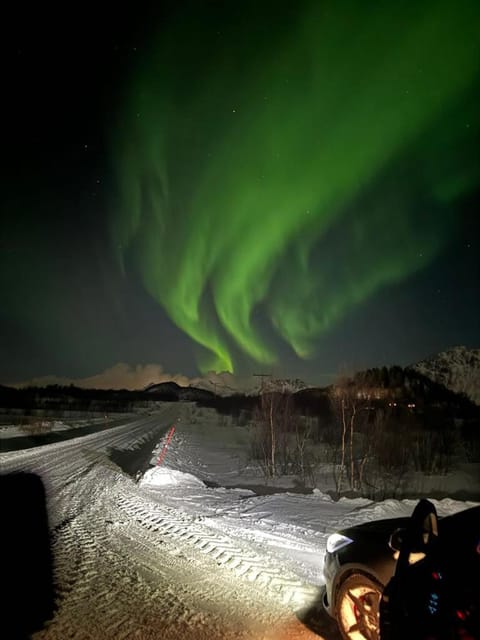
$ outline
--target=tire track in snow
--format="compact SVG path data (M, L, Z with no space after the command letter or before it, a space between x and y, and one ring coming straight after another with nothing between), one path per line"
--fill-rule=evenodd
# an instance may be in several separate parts
M158 532L163 538L183 543L209 557L220 567L232 571L241 578L270 591L275 593L282 603L290 606L294 611L302 609L319 597L320 590L318 586L303 583L294 576L286 573L284 567L277 566L275 562L264 555L260 556L251 549L241 545L233 538L213 533L205 526L198 523L195 518L155 503L148 503L139 497L120 496L117 505L128 517L150 532Z
M281 604L288 603L288 609L298 610L318 596L318 588L304 584L293 575L289 575L268 556L260 555L246 543L240 543L233 537L215 533L196 518L146 499L142 491L109 460L106 453L109 447L131 447L147 432L158 428L159 420L164 420L171 413L165 409L163 415L71 441L16 454L0 455L0 461L6 460L9 470L28 469L44 477L50 506L49 513L53 536L54 568L58 599L58 612L45 630L34 635L34 640L101 640L128 638L154 639L241 637L224 635L229 616L217 613L230 605L232 617L242 602L246 612L255 612L256 619L267 620L266 603L277 603L279 612ZM207 625L205 636L196 633L203 624ZM237 575L246 587L242 589ZM192 593L197 600L192 605Z
M144 526L144 522L161 524L158 511L145 518L149 504L142 509L132 508L132 501L143 500L137 487L127 478L108 470L112 477L105 477L107 488L102 487L90 504L72 520L63 522L57 527L56 558L58 579L62 587L58 613L49 629L35 635L35 640L93 639L98 640L129 638L154 639L242 637L237 635L225 636L225 621L219 619L215 611L202 611L202 604L220 597L233 605L235 612L239 602L243 602L249 611L260 602L264 603L258 590L254 594L250 588L238 593L238 583L223 580L220 591L217 584L223 579L211 569L209 556L202 563L190 561L185 542L175 537L152 536L152 529ZM180 517L173 522L174 513L163 514L163 521L179 530L185 523L186 518ZM100 475L94 468L89 476L82 479L88 485ZM191 632L204 625L210 631L204 636ZM200 605L200 611L192 605L192 595ZM130 513L119 505L130 507ZM179 587L178 576L183 576ZM175 586L170 587L172 576Z
M150 637L152 625L152 609L161 612L162 625L169 624L173 627L179 615L185 615L184 607L173 594L162 593L162 597L142 580L136 567L139 545L137 540L128 539L131 544L124 546L116 531L109 526L118 515L112 509L110 493L103 486L91 492L95 497L73 516L69 515L54 529L54 572L57 589L58 611L51 628L37 634L35 638L110 638L114 639L136 637L139 628L145 627L141 637ZM134 560L129 557L133 546L135 550ZM165 618L165 605L172 614ZM98 475L98 469L92 471L92 480ZM73 502L82 504L82 498L76 500L72 494ZM91 482L86 477L86 485L91 487ZM71 486L70 492L81 487ZM129 480L122 478L126 484L131 485Z

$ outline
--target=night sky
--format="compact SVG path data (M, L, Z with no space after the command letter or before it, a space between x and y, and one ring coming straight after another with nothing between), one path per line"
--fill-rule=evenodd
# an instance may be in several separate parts
M11 384L51 374L67 380L89 377L122 362L132 365L158 364L167 372L192 376L212 370L247 375L260 372L324 383L339 373L369 366L408 364L455 345L480 346L479 244L480 230L480 5L479 0L363 1L161 1L103 8L87 2L63 10L21 7L5 18L3 97L4 121L0 251L0 383Z

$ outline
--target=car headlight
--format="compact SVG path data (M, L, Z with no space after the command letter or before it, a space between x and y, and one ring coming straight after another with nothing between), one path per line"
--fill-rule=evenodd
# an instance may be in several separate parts
M326 548L328 553L334 553L347 546L353 542L353 540L346 536L339 533L335 533L328 536Z

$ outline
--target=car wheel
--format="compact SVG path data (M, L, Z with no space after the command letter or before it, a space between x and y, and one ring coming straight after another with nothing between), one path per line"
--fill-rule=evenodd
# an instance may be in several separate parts
M343 637L347 640L379 640L379 607L383 589L380 584L362 574L357 573L349 576L342 582L339 588L336 600L336 618Z

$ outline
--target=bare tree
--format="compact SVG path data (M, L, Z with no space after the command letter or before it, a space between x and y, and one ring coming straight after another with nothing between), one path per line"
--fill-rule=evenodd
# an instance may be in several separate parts
M369 398L364 396L350 380L342 380L333 387L330 394L330 399L333 419L334 433L339 433L339 437L333 439L334 451L334 463L333 472L337 495L343 490L346 482L350 490L360 490L362 485L365 466L370 455L371 442L364 436L369 418Z
M295 431L295 436L294 445L292 453L292 460L295 471L299 476L303 485L306 485L308 479L314 486L315 478L315 472L320 460L319 456L315 453L313 445L313 425L312 418L307 416L299 416L295 415L295 421L294 425Z
M266 478L271 478L289 473L292 462L292 452L290 435L294 434L298 420L294 408L292 394L287 390L285 381L270 378L267 382L263 382L258 406L254 415L254 427L252 447L252 454L259 460Z
M253 456L259 459L265 476L269 479L277 475L277 433L278 429L277 420L277 416L279 412L280 397L278 392L270 390L264 391L260 395L259 404L254 413L254 425Z

